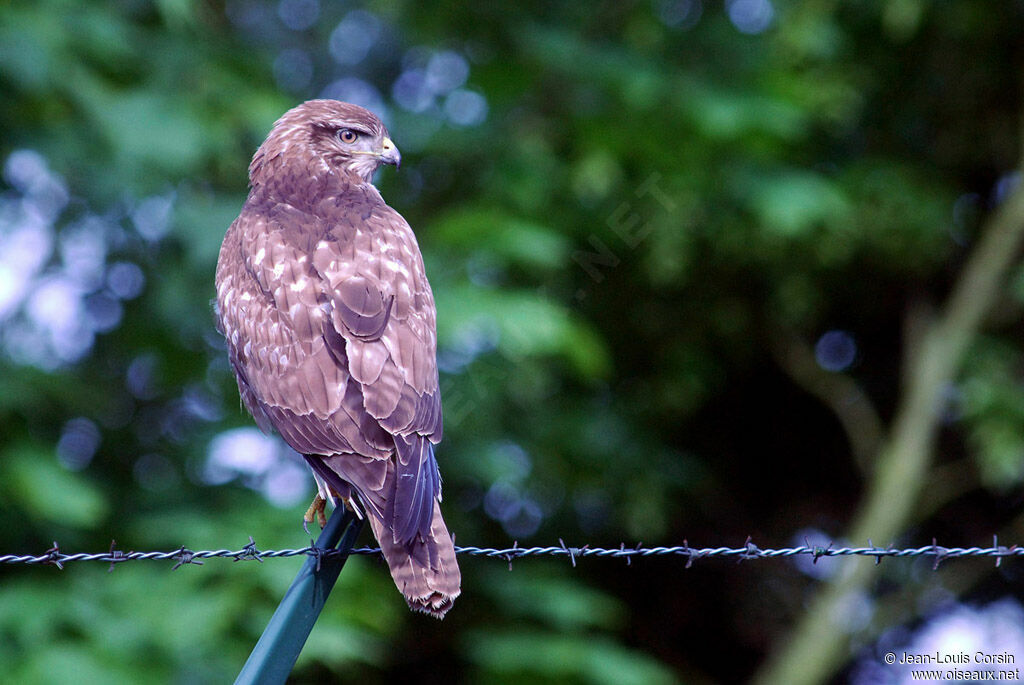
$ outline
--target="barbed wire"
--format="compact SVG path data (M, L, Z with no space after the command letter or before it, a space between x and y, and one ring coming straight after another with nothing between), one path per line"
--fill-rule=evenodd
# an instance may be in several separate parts
M520 547L517 542L510 548L494 548L470 546L456 546L456 554L499 559L509 562L528 557L545 556L568 557L575 568L577 559L592 557L625 559L628 565L635 558L678 556L687 557L685 567L689 568L697 560L721 557L744 561L807 556L815 562L824 557L872 556L878 564L885 558L932 557L934 570L945 560L974 557L994 557L996 566L1000 565L1003 558L1024 556L1024 547L999 545L995 536L991 547L946 547L938 545L934 538L931 545L913 548L876 547L871 542L865 547L839 547L810 545L774 549L757 547L749 537L743 547L698 548L690 546L686 540L680 546L627 546L623 543L617 548L592 547L588 545L572 547L559 540L559 546ZM342 550L319 548L314 545L300 549L258 550L251 535L248 544L237 550L222 549L194 551L184 547L164 552L155 551L145 552L116 550L114 542L106 553L63 553L56 542L42 555L0 555L0 564L52 565L60 569L67 563L85 561L109 563L111 571L117 563L146 560L175 562L173 570L187 564L201 565L206 558L228 558L238 561L254 560L261 563L265 560L298 556L311 556L320 559L346 555ZM367 556L380 554L380 549L375 547L352 548L347 554Z

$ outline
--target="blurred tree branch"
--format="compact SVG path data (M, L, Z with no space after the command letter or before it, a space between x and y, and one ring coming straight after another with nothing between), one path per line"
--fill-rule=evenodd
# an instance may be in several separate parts
M816 397L832 411L841 424L847 437L857 468L866 473L870 467L871 459L877 452L883 436L884 427L869 397L853 379L845 375L825 371L816 361L813 350L805 341L794 334L779 333L775 338L772 350L777 363L797 385Z
M924 520L948 504L981 486L974 460L968 455L946 463L935 465L931 468L914 513L915 520Z
M997 297L1024 238L1024 188L1019 184L984 224L981 237L953 288L941 316L928 327L918 345L910 351L904 390L886 440L880 445L864 498L845 538L861 543L870 539L880 545L895 540L912 522L913 515L932 466L932 455L941 416L940 407L945 388L956 378L966 353ZM793 630L787 643L773 654L755 677L755 683L813 683L823 681L845 660L849 637L843 611L877 578L877 568L871 561L854 561L817 593Z

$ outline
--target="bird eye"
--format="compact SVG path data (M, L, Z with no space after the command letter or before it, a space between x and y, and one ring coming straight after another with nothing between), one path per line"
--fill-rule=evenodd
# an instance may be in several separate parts
M356 132L350 129L342 129L338 134L339 139L343 142L350 144L355 142L358 136Z

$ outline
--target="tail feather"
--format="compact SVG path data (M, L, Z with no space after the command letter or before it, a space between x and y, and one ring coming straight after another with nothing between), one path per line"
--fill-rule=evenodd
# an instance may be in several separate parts
M453 542L442 517L439 503L435 500L433 506L433 513L428 536L416 535L412 541L405 543L396 542L392 530L378 517L370 515L368 519L396 585L405 598L411 609L431 615L437 618L443 618L461 592L461 574L456 560Z
M409 436L395 436L396 453L394 462L395 480L393 498L388 502L392 528L395 541L400 544L413 541L417 535L428 537L433 517L433 502L440 499L440 476L432 445L424 436L415 433Z
M306 461L330 491L345 501L353 495L361 504L396 585L412 609L440 618L444 617L460 593L461 575L456 559L454 545L442 516L439 503L440 485L431 445L424 440L418 446L428 458L417 462L420 468L415 479L407 479L419 485L408 489L417 494L410 503L405 497L401 508L396 506L401 490L398 477L404 470L394 462L344 455L328 457L305 455ZM407 527L410 520L416 522L405 540L396 534L396 528ZM431 499L419 504L426 495ZM405 516L396 515L400 509Z

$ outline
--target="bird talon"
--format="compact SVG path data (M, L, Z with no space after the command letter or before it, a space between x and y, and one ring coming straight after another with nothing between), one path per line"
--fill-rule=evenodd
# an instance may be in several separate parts
M303 527L306 533L309 534L308 525L315 520L319 523L321 530L326 526L326 516L325 512L326 504L326 500L318 493L314 498L311 504L303 516Z

